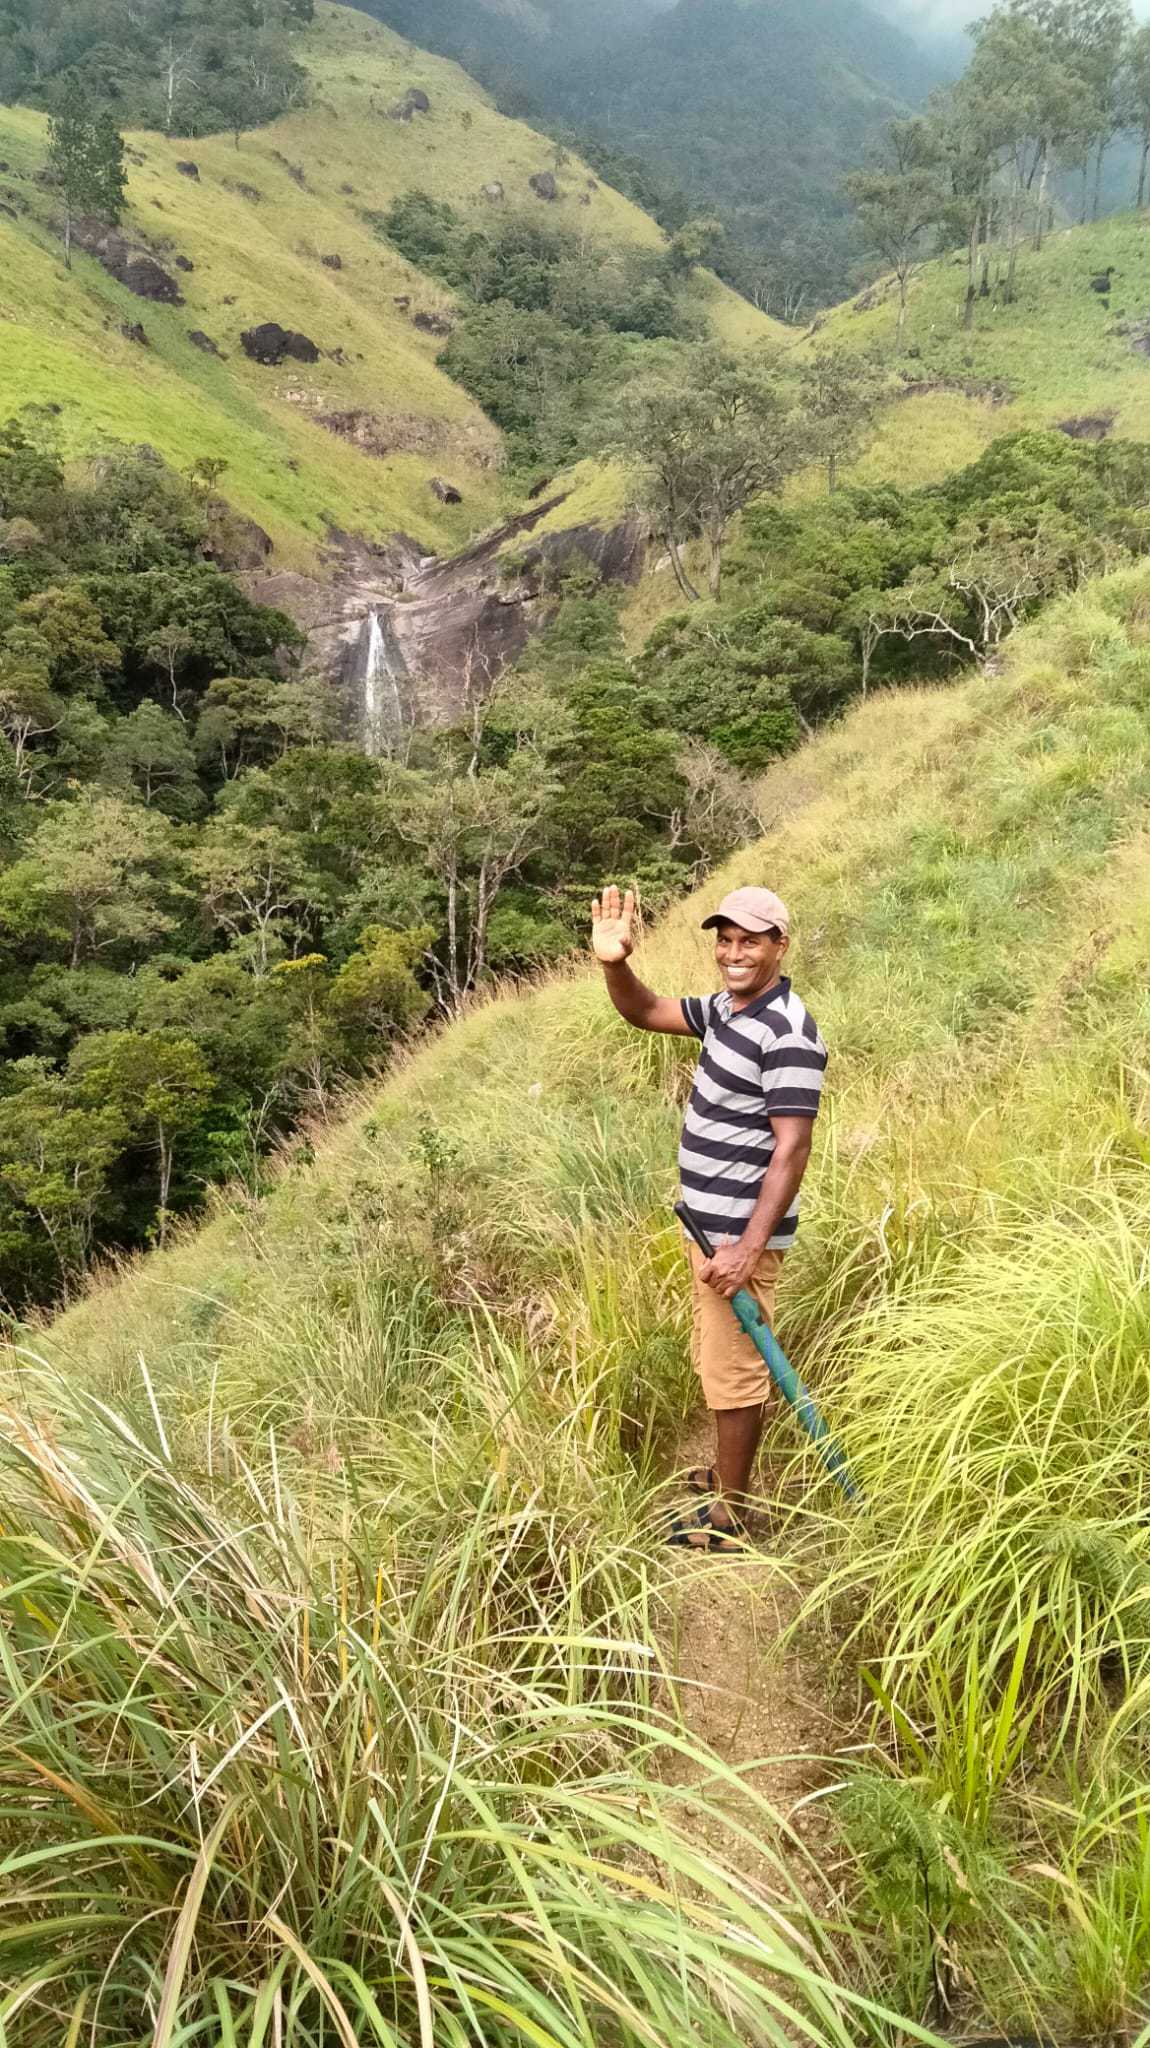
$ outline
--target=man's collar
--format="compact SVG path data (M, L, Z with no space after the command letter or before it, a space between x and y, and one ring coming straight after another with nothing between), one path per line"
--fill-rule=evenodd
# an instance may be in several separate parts
M728 1017L743 1018L760 1016L765 1009L788 995L791 987L790 979L782 975L751 1004L735 1010L729 991L724 991L728 1001Z

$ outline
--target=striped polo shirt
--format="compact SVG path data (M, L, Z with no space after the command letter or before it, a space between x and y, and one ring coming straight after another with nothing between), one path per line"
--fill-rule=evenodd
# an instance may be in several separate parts
M684 1020L702 1044L685 1118L679 1158L683 1203L713 1241L738 1239L749 1220L776 1145L770 1116L817 1116L828 1053L813 1019L784 976L752 1004L736 1011L731 993L681 999ZM785 1250L794 1243L800 1206L797 1197L768 1242L771 1249Z

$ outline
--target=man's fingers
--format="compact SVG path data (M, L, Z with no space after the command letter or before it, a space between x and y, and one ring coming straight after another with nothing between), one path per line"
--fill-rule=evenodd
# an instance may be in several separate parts
M593 923L600 921L602 913L601 910L600 899L596 897L592 900L591 909L591 916Z
M636 907L636 900L635 893L632 889L628 889L624 897L622 915L629 925L632 920Z

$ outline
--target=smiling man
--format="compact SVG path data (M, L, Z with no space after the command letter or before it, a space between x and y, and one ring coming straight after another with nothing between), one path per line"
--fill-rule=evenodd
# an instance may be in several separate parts
M780 969L790 944L790 916L782 899L766 888L741 887L726 895L702 927L715 933L715 959L724 986L717 996L659 997L640 982L629 966L636 899L611 885L592 904L592 943L616 1011L635 1028L703 1041L685 1117L679 1160L683 1202L717 1248L709 1261L690 1243L693 1283L693 1360L716 1423L716 1464L690 1474L692 1489L708 1497L694 1516L674 1524L671 1541L720 1551L737 1547L770 1384L766 1364L728 1306L731 1296L746 1286L772 1323L778 1272L797 1231L800 1186L807 1166L828 1056L817 1026Z

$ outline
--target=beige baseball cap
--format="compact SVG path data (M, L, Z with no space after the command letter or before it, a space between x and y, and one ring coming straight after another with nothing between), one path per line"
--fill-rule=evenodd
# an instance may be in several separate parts
M764 887L744 886L729 892L721 901L716 911L703 920L702 929L708 929L729 921L750 933L762 933L775 928L788 935L790 928L790 913L778 895Z

